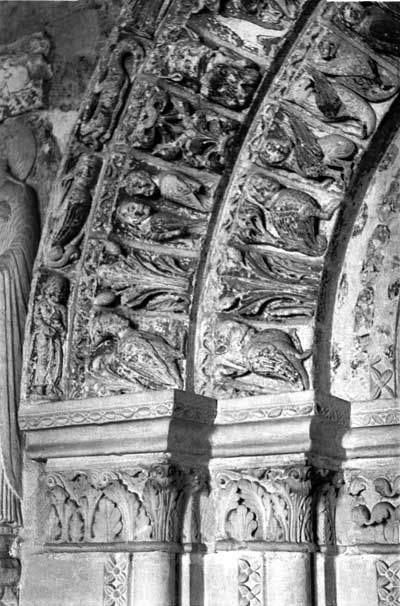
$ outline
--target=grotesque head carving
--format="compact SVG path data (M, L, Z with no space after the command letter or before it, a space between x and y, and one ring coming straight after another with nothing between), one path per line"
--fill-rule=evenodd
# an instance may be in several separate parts
M118 208L117 213L118 218L122 223L133 226L138 226L146 219L150 216L151 212L150 207L143 203L139 201L135 200L127 200L122 202Z

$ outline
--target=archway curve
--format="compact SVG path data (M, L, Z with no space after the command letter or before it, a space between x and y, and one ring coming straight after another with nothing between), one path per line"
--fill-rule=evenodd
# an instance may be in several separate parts
M315 388L323 394L332 393L331 378L332 352L333 338L332 333L334 317L339 315L338 300L340 285L343 275L346 258L353 252L349 250L349 244L358 223L362 233L367 219L365 211L365 200L373 184L373 180L386 163L390 167L390 158L394 143L399 136L399 119L400 104L398 98L382 122L372 141L369 149L365 155L353 180L346 197L346 202L341 209L326 258L317 313L315 341L316 345L315 370L318 381ZM381 190L371 204L368 214L376 212L386 193ZM357 258L360 269L366 264L366 249ZM394 277L386 269L385 280L388 284ZM355 274L351 278L359 284L360 276ZM353 333L354 325L346 327ZM371 331L376 321L375 317L370 327ZM342 388L347 390L350 386L345 383ZM350 321L350 317L345 317L344 324ZM364 399L368 399L368 395L364 394ZM346 395L342 391L341 398ZM394 154L393 161L397 160ZM349 392L346 396L351 398Z
M314 320L325 253L355 171L360 171L399 88L393 55L350 19L346 8L314 3L287 2L254 14L239 2L197 2L154 3L147 7L145 30L143 2L127 3L102 55L64 159L35 270L25 352L24 400L43 401L171 388L184 388L207 395L223 397L309 390L313 387ZM37 351L35 337L47 313L57 326L44 349ZM375 18L375 10L367 6L359 18ZM336 110L324 105L324 94L335 100ZM379 7L379 18L387 18Z

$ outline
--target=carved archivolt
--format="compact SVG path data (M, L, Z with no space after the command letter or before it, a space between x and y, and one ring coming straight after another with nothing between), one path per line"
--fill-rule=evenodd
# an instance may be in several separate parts
M93 76L60 173L36 269L29 329L28 357L36 361L27 368L23 396L28 399L63 399L182 387L209 396L227 397L307 390L313 387L314 320L324 263L339 209L343 208L347 190L372 139L398 93L399 81L396 69L396 44L380 38L373 22L388 19L383 8L357 10L351 5L322 4L304 14L302 2L175 1L167 6L160 2L126 2ZM374 288L368 283L360 294L357 316L360 325L371 320L366 309ZM46 315L54 318L54 333L47 340L47 354L37 335ZM393 387L387 382L382 360L373 364L382 393ZM384 230L377 231L374 242L378 249L385 236ZM289 43L293 28L302 29L295 42Z

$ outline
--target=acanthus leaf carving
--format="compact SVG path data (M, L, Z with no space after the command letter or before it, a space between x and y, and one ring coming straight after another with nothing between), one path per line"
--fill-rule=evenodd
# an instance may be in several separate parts
M77 471L48 472L45 477L48 510L47 539L49 543L116 543L124 541L188 542L197 542L201 537L201 496L206 490L205 475L203 471L190 468L181 468L176 465L161 462L148 468L127 469L118 471L97 469Z
M239 314L241 316L251 316L266 320L275 320L297 317L310 317L314 315L318 291L318 279L320 272L320 264L300 259L284 258L278 254L264 253L236 244L234 248L230 247L226 250L229 257L229 272L220 276L223 287L218 306L220 312Z
M299 543L312 541L311 511L312 507L311 488L311 477L308 468L292 467L287 469L275 468L220 472L216 474L213 491L214 497L218 503L217 516L216 539L220 540L225 538L241 542L259 540L277 542L292 542Z
M136 310L144 309L150 311L187 312L190 302L191 280L194 265L190 259L131 250L126 256L116 242L106 242L100 264L97 269L98 283L98 290L94 301L96 305L108 307L112 304L120 304Z

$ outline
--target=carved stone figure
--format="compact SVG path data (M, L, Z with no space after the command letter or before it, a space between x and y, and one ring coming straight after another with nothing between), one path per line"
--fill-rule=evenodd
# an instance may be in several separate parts
M191 166L198 168L205 168L221 172L226 163L230 151L232 147L239 124L208 109L195 109L189 101L172 94L163 89L155 87L149 90L148 96L133 127L128 130L127 140L133 147L149 151L168 161L181 159Z
M246 190L249 200L262 211L262 219L256 223L253 230L258 233L249 234L252 243L262 243L263 237L266 244L272 240L273 245L290 250L295 250L311 256L318 256L324 253L327 245L326 237L319 234L319 220L329 220L337 206L336 200L328 210L323 210L315 198L304 192L289 188L282 187L277 181L256 173L249 178L246 185ZM268 219L266 210L278 237L274 237L267 229Z
M253 328L234 321L222 321L217 328L215 339L215 377L218 383L238 389L242 388L261 393L283 388L287 391L309 389L309 379L302 362L311 355L311 350L302 351L300 344L295 334L290 335L279 329L265 329L258 332Z
M138 66L144 58L144 51L142 46L132 38L117 44L111 53L107 65L100 70L98 80L89 100L84 109L79 122L78 136L81 141L96 150L100 149L112 136L126 100L131 80Z
M129 320L111 312L103 312L94 318L91 325L92 349L89 355L87 379L86 380L87 392L101 395L139 391L145 389L182 388L182 381L178 361L182 356L168 344L166 340L156 334L131 328Z
M91 208L92 198L92 189L98 174L100 166L100 160L95 156L88 154L81 154L72 173L65 181L67 185L63 200L60 209L57 214L59 218L52 231L51 241L47 256L47 262L50 267L62 267L79 257L79 245L82 238L85 224Z
M19 441L16 416L19 398L23 337L23 330L30 287L31 272L36 252L39 236L39 227L36 198L32 189L25 184L36 159L36 143L31 130L14 120L2 124L0 128L0 349L1 353L0 366L1 375L0 386L0 493L2 497L0 501L0 525L18 525L22 523L20 508L21 489L20 481L21 467ZM0 537L0 553L6 537ZM0 571L0 588L4 572Z
M51 77L52 73L47 59L50 49L50 43L47 37L41 33L36 33L24 37L11 44L0 46L0 122L8 117L15 116L24 112L42 107L43 103L43 82Z
M359 51L352 45L345 42L332 33L326 33L318 43L316 52L311 57L313 66L322 73L354 91L369 101L376 102L383 101L392 97L399 90L399 78L378 64L371 58Z
M331 134L317 138L308 126L288 108L286 107L277 112L273 126L264 135L258 154L258 159L262 165L285 169L290 172L294 172L303 177L318 180L327 180L344 183L348 181L351 169L351 161L356 152L356 146L353 141L341 135Z
M112 243L113 254L107 254L103 256L103 262L97 269L97 275L101 286L95 301L97 305L110 305L120 298L121 305L139 309L143 308L152 311L158 310L162 311L187 312L190 299L189 293L190 285L191 266L186 259L156 255L149 253L136 251L124 256L116 243ZM106 243L108 249L110 243Z
M33 314L33 334L32 351L35 362L31 386L31 393L41 396L45 396L55 399L62 397L62 392L60 384L62 376L63 360L63 347L67 329L67 313L66 304L68 293L68 287L66 279L56 274L51 274L46 277L41 285L40 290Z
M191 247L194 246L196 240L200 238L205 232L206 223L204 219L191 219L179 214L168 211L158 210L152 205L138 198L134 198L123 201L118 207L116 214L117 222L122 231L136 238L150 240L161 243L173 243Z
M400 57L400 46L399 42L400 32L400 27L399 23L379 7L371 5L365 7L362 3L348 2L338 6L338 14L337 21L356 34L371 48L376 52L380 54L387 54L396 57Z
M292 101L308 110L325 122L331 122L340 124L343 131L366 139L374 132L376 125L376 115L370 104L357 93L338 82L331 83L325 75L309 65L306 73L297 79L291 90L291 97Z
M175 29L168 32L168 44L163 43L153 57L153 67L159 71L162 76L190 87L212 101L234 110L243 109L249 105L260 78L258 67L255 63L227 50L212 50L201 42L199 36L189 29Z
M158 190L163 198L170 201L190 209L201 212L206 212L211 209L204 199L199 197L203 192L204 187L202 183L193 178L181 173L171 172L162 172L155 175L151 175L143 170L131 171L124 180L124 188L129 195L143 195L147 197L154 197Z

